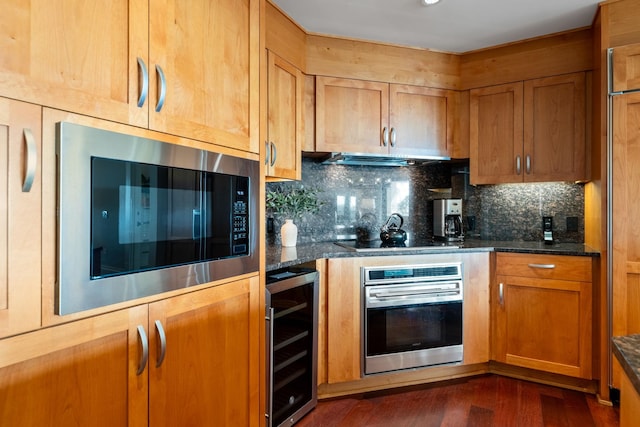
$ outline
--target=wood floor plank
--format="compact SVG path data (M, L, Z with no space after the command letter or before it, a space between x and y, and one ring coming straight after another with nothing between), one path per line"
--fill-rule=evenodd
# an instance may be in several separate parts
M599 404L593 395L496 375L487 374L462 380L413 387L397 390L367 393L356 396L320 401L315 409L298 423L296 427L434 427L457 426L482 427L486 426L505 427L619 427L619 410L615 408Z

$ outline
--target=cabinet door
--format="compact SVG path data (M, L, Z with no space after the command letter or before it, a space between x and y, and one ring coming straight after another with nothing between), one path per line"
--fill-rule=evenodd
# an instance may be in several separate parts
M259 364L264 361L264 350L260 345L260 328L264 320L259 314L258 278L254 277L179 296L151 304L149 312L150 342L151 353L149 363L150 426L174 426L183 425L242 426L257 425L259 418L259 406L260 382L258 376ZM166 339L163 345L161 337L161 329ZM167 349L162 360L161 356L163 348Z
M25 334L3 340L0 344L0 415L3 425L12 426L147 426L147 370L137 375L138 368L143 365L141 340L138 334L138 326L144 327L147 322L147 306L140 306Z
M391 128L390 143L390 153L411 156L420 155L425 156L446 157L450 156L449 151L452 147L454 118L454 100L449 91L445 90L414 86L390 84L390 124Z
M0 207L0 280L0 338L40 327L41 281L41 139L41 108L36 105L0 98Z
M617 92L640 89L640 43L615 48L613 52L613 91Z
M147 27L148 6L146 0L98 0L89 2L78 0L64 0L53 2L41 0L26 1L20 0L9 0L3 2L0 24L2 39L0 61L0 95L88 115L140 126L147 126L147 110L137 106L142 80L137 58L148 64Z
M361 379L361 302L360 269L362 262L357 258L346 258L344 259L330 259L328 263L327 296L327 314L326 318L327 330L327 378L329 384Z
M150 95L150 129L248 151L258 152L259 88L259 0L225 0L198 2L184 2L172 0L151 0L149 8L150 63L154 68L149 70L151 76Z
M576 377L591 379L591 325L592 321L591 298L591 283L549 279L542 280L535 278L497 275L498 287L497 296L495 340L494 345L494 359L509 364Z
M317 76L316 81L316 151L323 152L343 152L377 154L388 154L389 130L388 114L389 104L389 84L385 83Z
M304 79L301 71L272 52L268 52L268 119L267 176L288 179L301 179L301 146L304 130L302 113L303 99L303 89Z
M586 109L585 100L586 96L585 73L575 73L571 74L532 80L524 82L524 181L572 181L586 179Z
M472 90L470 96L470 165L471 183L476 184L491 184L517 182L523 182L524 161L522 152L523 142L523 82L514 83Z
M613 289L613 335L618 336L640 333L640 263L640 229L637 225L637 219L640 214L640 201L638 197L638 189L640 185L640 152L637 145L640 140L640 92L613 97L613 194L616 196L612 198L614 216L611 217L613 225L613 259L612 263L613 273L612 285ZM615 387L619 387L620 372L614 363L613 379Z

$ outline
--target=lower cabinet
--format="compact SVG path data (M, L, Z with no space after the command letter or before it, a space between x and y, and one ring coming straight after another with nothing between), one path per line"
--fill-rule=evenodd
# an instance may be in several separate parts
M624 372L621 376L620 401L620 427L631 427L636 426L640 417L640 395L635 387Z
M0 342L0 415L3 425L38 426L94 426L259 425L260 348L259 281L257 276L158 301L9 338Z
M575 377L592 379L592 261L590 257L504 253L496 253L496 280L492 295L493 322L492 359L512 365Z

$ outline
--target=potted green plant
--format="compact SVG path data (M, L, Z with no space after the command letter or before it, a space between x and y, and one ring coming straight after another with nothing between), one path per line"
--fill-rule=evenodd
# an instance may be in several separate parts
M281 236L282 246L295 246L297 239L297 225L293 222L300 220L304 214L316 214L324 203L318 197L319 189L306 187L276 187L278 188L266 191L266 208L273 214L281 217L285 220L281 228Z

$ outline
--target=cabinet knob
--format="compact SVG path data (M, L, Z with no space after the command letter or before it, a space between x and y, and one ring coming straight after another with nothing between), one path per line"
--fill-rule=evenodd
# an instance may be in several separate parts
M382 145L385 147L387 147L388 143L388 132L387 127L384 127L382 133Z
M518 156L516 156L516 174L519 175L520 175L521 171L521 158L518 154Z
M499 283L499 303L502 307L504 304L504 287L503 283Z
M525 169L527 174L530 174L531 172L531 157L532 156L528 155L526 157L526 169Z
M395 147L396 143L396 135L395 128L391 128L390 135L390 143L391 147Z

